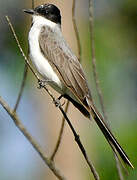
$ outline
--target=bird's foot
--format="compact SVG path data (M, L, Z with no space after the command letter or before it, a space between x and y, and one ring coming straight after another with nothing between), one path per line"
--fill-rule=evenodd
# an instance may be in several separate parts
M55 101L54 99L54 103L56 107L63 106L65 104L65 100L61 105L60 101L63 96L64 95L60 95Z
M43 88L47 85L50 80L40 80L39 78L38 82L38 86L39 84L38 89L39 89Z
M61 106L60 100L59 99L55 99L54 102L55 106L57 107Z

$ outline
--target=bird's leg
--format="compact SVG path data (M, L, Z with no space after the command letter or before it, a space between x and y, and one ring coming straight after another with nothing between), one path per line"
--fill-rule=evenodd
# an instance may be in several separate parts
M62 97L64 97L64 95L61 95L56 99L61 100Z
M65 96L61 95L54 101L55 106L58 107L61 105L62 107L65 103L65 101L62 105L60 102L61 98Z

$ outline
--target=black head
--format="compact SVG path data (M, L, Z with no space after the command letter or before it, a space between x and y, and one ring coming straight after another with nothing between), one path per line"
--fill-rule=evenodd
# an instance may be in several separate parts
M45 17L47 19L59 24L61 24L61 18L60 11L55 5L51 4L43 4L45 5L41 5L37 7L33 10L24 10L24 12L34 15L39 15Z

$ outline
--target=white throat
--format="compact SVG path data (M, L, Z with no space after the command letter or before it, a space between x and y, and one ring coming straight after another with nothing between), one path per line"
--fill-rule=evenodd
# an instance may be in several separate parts
M57 75L52 68L48 61L43 55L40 49L39 44L39 35L42 27L44 26L48 26L52 28L52 29L57 28L59 28L59 25L41 16L35 16L37 15L33 16L33 24L30 30L28 40L29 40L30 56L31 59L33 63L37 70L45 80L48 80L50 85L60 93L62 94L63 85Z
M44 26L42 25L48 26L52 28L56 27L59 25L41 16L35 15L33 15L33 25L35 22L35 26Z

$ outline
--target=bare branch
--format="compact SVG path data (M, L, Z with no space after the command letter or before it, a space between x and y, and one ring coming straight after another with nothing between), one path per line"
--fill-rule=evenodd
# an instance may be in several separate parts
M39 82L40 80L40 79L36 72L34 71L29 62L25 54L24 53L22 48L20 44L14 29L8 16L5 16L8 23L12 32L15 39L18 47L25 61L25 62L28 66L34 75L38 80Z
M8 105L1 97L0 95L0 103L10 116L17 127L23 134L28 140L31 143L34 148L38 153L45 163L55 175L58 179L63 180L67 179L60 173L60 172L56 167L54 163L49 159L48 158L44 153L41 148L35 140L29 133L22 123L21 122L18 116L15 111L12 110Z
M116 154L114 153L115 160L116 162L116 166L118 174L120 180L124 180L124 178L122 172L120 168L120 163L118 158Z
M100 179L98 174L93 164L89 159L88 157L85 149L81 142L79 135L77 134L74 128L66 114L63 109L59 101L58 103L52 94L49 90L49 89L46 88L46 86L42 87L45 89L52 99L56 107L58 107L63 115L69 126L72 131L75 138L75 140L81 151L86 161L89 166L92 173L95 179L95 180L99 180Z
M75 13L75 6L76 2L77 1L73 0L72 9L72 20L75 33L77 42L78 52L78 58L81 63L81 60L82 50L81 46L79 34L78 29L76 24Z
M75 140L77 143L86 161L90 168L91 172L92 172L95 179L95 180L99 180L100 179L98 174L94 166L91 161L90 161L88 157L85 149L80 140L80 138L78 134L76 132L70 121L67 116L63 110L64 109L60 106L62 105L60 105L58 106L60 110L64 116L68 124L72 131L75 138Z
M93 0L89 0L89 15L90 29L91 43L92 59L93 73L95 82L98 95L102 111L104 116L104 120L105 120L109 127L110 129L110 127L104 105L102 92L100 87L98 75L96 65L95 49L94 38L94 26L93 11ZM114 155L116 163L116 165L118 173L120 180L124 180L124 178L122 174L122 172L120 168L120 162L116 155L115 154L115 149L114 151ZM123 168L125 169L124 166Z
M34 9L35 5L35 0L32 0L32 9Z
M62 137L64 131L65 119L63 115L61 127L58 139L55 147L50 159L53 160L54 160L56 154L58 150L61 143ZM67 99L67 103L65 109L65 113L67 114L68 109L69 105L69 101Z
M95 180L99 180L99 178L98 174L95 169L93 165L89 160L87 156L87 154L80 140L79 135L77 135L77 134L71 123L63 109L61 105L60 106L60 102L57 107L59 108L67 122L72 131L76 141L86 161L90 168L91 172L92 172L95 179ZM21 53L24 58L26 63L34 75L37 79L39 82L40 80L40 79L36 72L34 71L29 62L22 49L19 42L13 27L10 20L9 19L7 15L6 18L10 27L11 30L13 34L19 48ZM57 102L53 95L52 94L46 86L43 86L43 87L52 99L55 105L57 104ZM54 165L53 164L53 163L50 162L50 164Z
M22 95L25 85L27 77L28 68L26 64L25 64L23 77L22 82L21 84L19 93L14 107L14 109L15 113L19 105L19 103L21 99Z
M103 101L103 97L101 89L99 84L99 80L96 66L96 62L95 51L94 36L94 27L93 12L93 0L89 0L89 14L90 28L91 44L92 60L93 72L94 78L96 85L96 87L98 95L102 110L104 117L105 121L107 119L107 115L106 114L104 105Z

